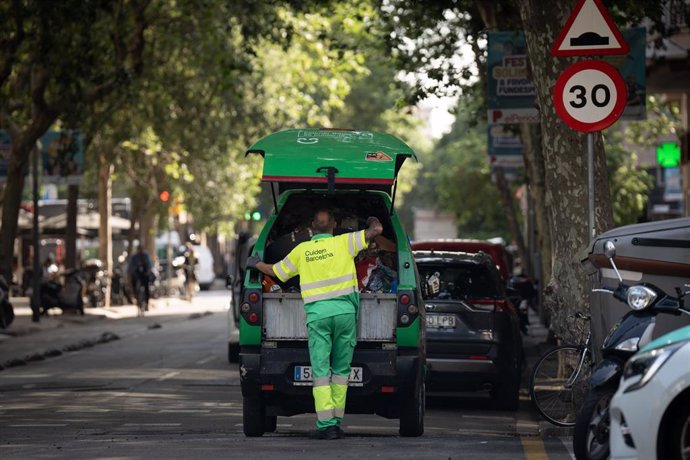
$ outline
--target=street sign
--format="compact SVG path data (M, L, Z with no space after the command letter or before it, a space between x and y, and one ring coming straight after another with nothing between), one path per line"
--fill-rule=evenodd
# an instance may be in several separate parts
M573 10L568 20L559 35L551 50L552 56L568 57L572 56L628 54L629 50L628 45L600 0L580 0Z
M615 122L621 115L625 107L627 94L624 80L614 67L602 61L594 60L578 61L566 69L557 80L554 90L554 106L557 114L572 129L583 132L591 132L605 129Z

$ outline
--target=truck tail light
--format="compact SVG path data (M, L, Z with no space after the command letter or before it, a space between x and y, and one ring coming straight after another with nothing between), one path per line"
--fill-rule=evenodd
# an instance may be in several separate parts
M417 305L417 299L414 291L408 290L402 290L398 292L397 304L398 302L398 326L407 326L414 322L419 314L419 309Z
M245 291L243 296L244 300L240 307L241 314L245 321L251 325L256 325L261 323L262 307L262 297L260 289L249 289Z

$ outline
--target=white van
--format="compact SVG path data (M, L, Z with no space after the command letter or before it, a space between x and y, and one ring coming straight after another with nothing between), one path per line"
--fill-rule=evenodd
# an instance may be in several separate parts
M203 245L194 245L194 254L196 259L195 272L196 279L200 289L203 290L208 290L215 278L213 255L208 247Z

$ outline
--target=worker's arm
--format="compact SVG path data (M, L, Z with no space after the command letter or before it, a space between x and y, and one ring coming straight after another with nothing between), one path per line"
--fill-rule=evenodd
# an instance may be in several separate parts
M254 268L267 275L275 277L284 282L298 274L294 263L290 260L289 255L287 256L281 261L275 264L269 264L262 261L261 260L258 255L253 255L247 259L246 266L248 268Z
M368 228L365 231L365 238L369 241L371 241L383 232L383 227L380 221L375 217L369 217L367 220L367 224Z
M395 243L382 235L379 235L373 238L377 248L384 251L390 252L394 252L398 249Z

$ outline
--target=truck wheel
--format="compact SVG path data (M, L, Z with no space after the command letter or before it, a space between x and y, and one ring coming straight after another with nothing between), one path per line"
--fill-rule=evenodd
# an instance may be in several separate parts
M265 408L262 401L257 398L251 398L243 397L243 430L246 437L259 437L263 435L265 431L265 425L266 421Z
M399 434L403 437L420 437L424 432L425 395L425 387L423 382L418 384L413 396L402 402L400 411Z
M229 363L238 363L239 361L239 354L240 348L239 343L235 343L229 342L228 345L228 359Z
M271 433L276 431L277 425L277 416L266 416L265 419L264 425L264 429L266 433Z

